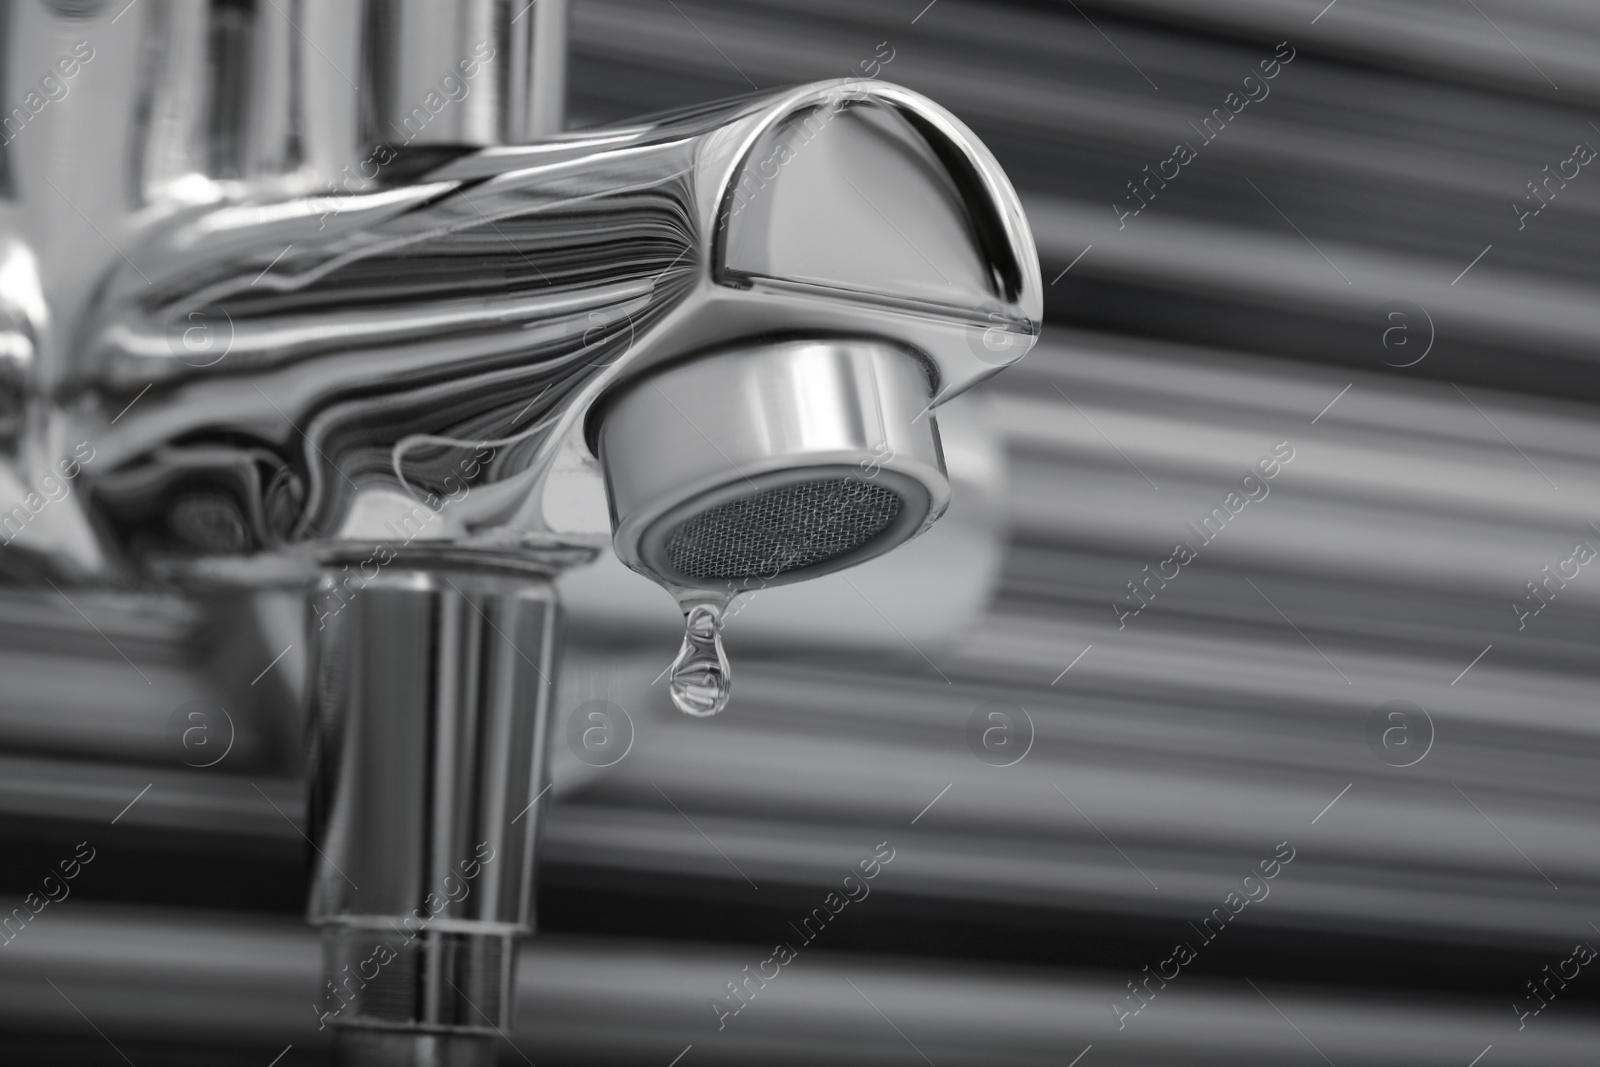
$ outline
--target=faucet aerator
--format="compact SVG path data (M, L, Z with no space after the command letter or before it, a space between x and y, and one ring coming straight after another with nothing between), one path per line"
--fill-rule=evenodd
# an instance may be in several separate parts
M951 493L930 404L932 383L925 363L900 348L877 341L827 340L779 342L742 347L679 364L631 384L600 412L599 450L609 493L616 553L625 564L663 584L682 600L722 596L813 578L881 555L928 528L946 509Z

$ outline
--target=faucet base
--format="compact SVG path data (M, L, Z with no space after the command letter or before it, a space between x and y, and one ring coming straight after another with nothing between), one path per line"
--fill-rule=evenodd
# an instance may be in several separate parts
M334 1062L341 1067L494 1067L497 1061L495 1046L496 1036L445 1034L403 1030L372 1029L361 1027L338 1027L335 1041Z
M403 570L393 567L370 577L328 573L318 586L308 822L316 858L307 919L324 929L324 990L316 1007L322 1020L354 1035L355 1049L389 1046L436 1058L356 1058L348 1063L465 1064L451 1040L492 1039L513 1025L515 938L532 932L532 874L547 761L545 751L555 654L556 596L548 578L449 568Z
M511 1024L515 954L513 930L484 928L493 925L449 920L451 930L428 929L428 914L421 912L372 925L330 925L324 927L325 973L333 978L335 997L343 1003L327 1021L355 1028L395 1028L466 1034L476 1030L486 1035Z

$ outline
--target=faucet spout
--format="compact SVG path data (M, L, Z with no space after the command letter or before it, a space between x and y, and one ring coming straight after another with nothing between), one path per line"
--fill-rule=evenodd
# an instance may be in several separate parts
M1021 357L1039 330L1038 267L1019 204L986 149L938 106L897 86L826 82L614 129L464 155L409 185L346 197L229 204L193 210L150 232L108 279L85 331L84 355L61 392L67 415L100 443L95 499L113 536L105 555L138 566L251 572L262 553L314 559L335 543L405 534L475 550L547 546L569 535L605 533L561 528L547 500L553 468L583 473L593 494L603 486L594 448L597 402L658 367L721 347L782 335L882 339L910 353L928 372L927 411Z
M491 1038L511 1027L516 939L533 931L532 879L556 661L555 573L609 550L703 612L692 620L698 651L673 678L680 706L707 715L727 704L729 671L706 607L763 582L803 580L887 551L937 520L949 496L935 418L939 405L1024 355L1038 334L1042 303L1036 254L1018 199L991 154L951 113L892 83L852 79L786 88L597 130L552 134L561 2L543 0L524 24L497 0L364 2L306 6L298 34L250 5L143 5L126 19L89 17L76 97L57 106L63 138L28 135L0 148L0 183L14 180L28 209L0 214L0 485L29 501L0 519L9 536L0 568L16 581L107 587L278 586L305 592L313 657L309 777L313 879L308 918L324 929L327 982L315 1010L348 1063L487 1064ZM60 38L53 5L35 4L8 25L8 60ZM109 132L75 109L87 95L111 118ZM210 84L249 68L249 85Z

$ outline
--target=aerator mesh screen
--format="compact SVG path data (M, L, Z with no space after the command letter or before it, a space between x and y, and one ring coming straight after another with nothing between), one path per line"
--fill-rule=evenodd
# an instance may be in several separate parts
M665 553L668 563L682 575L695 580L769 578L830 560L861 547L893 522L903 505L899 495L885 486L855 478L831 478L786 485L756 492L704 511L679 524L666 539Z

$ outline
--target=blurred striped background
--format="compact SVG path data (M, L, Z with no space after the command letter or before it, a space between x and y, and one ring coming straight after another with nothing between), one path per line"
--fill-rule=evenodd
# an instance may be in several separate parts
M503 1062L693 1064L1400 1064L1444 1067L1591 1064L1600 1041L1600 981L1583 971L1519 1027L1515 1004L1600 928L1600 726L1595 710L1600 576L1586 567L1520 628L1513 604L1582 542L1600 550L1599 176L1581 171L1518 229L1530 189L1585 142L1600 146L1600 7L1567 0L1123 0L1075 3L574 1L569 124L593 124L787 83L847 75L888 41L883 77L929 94L974 127L1022 191L1047 280L1047 328L1036 351L948 415L960 499L945 532L854 573L862 600L761 605L729 624L737 695L725 717L697 722L675 714L654 678L676 650L671 602L647 586L606 597L575 575L560 710L603 697L630 712L634 747L615 767L589 768L559 744L540 906L545 933L526 949L518 1027ZM298 721L287 713L305 671L294 600L79 599L87 620L55 598L0 597L0 890L17 898L80 839L100 850L73 892L0 952L0 1023L6 1063L121 1063L86 1015L136 1064L220 1063L318 1063L316 936L303 925ZM883 840L897 850L865 901L850 905L721 1031L710 1005ZM1111 607L1279 441L1295 458L1123 629ZM179 764L167 733L174 708L199 697L226 705L238 732L229 760L203 772ZM1024 710L1032 745L1013 767L985 764L968 745L974 712L993 700ZM1192 930L1282 841L1296 857L1211 945ZM1283 42L1295 58L1203 149L1196 126ZM1111 1005L1184 940L1199 957L1120 1029ZM1201 151L1135 218L1127 187L1186 140ZM1407 743L1431 742L1412 766L1375 742L1394 700L1414 703ZM286 643L296 648L256 685L247 682ZM149 676L142 685L97 627Z

